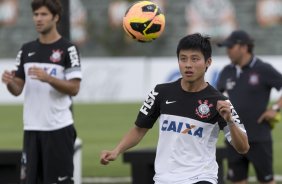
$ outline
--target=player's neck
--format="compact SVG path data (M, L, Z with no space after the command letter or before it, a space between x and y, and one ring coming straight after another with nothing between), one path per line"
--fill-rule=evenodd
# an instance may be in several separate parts
M181 86L184 91L191 92L198 92L202 90L208 86L208 83L203 80L195 82L189 82L182 79L181 82Z
M56 29L51 30L49 33L44 34L40 34L39 37L40 44L41 43L46 44L50 44L55 42L61 38L61 36Z
M241 68L247 65L247 63L248 65L252 57L252 55L250 54L248 54L244 56L241 61L239 65Z

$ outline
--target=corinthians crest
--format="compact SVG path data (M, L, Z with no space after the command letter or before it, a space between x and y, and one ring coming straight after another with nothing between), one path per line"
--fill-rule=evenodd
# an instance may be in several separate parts
M203 100L205 101L199 100L198 101L199 105L200 104L196 109L196 111L195 109L197 115L201 118L203 119L204 118L208 118L210 115L210 107L213 107L213 104L209 104L208 101L209 100Z
M55 50L51 51L53 52L51 56L50 55L50 60L55 63L59 62L61 60L61 56L63 52L64 51L62 51L58 49L59 50Z

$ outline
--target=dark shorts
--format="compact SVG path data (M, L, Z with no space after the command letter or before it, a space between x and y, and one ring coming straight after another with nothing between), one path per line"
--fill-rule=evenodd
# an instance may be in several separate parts
M69 184L73 183L73 172L74 168L73 163L74 148L74 144L76 137L76 132L74 127L71 125L61 129L53 131L24 131L24 144L22 157L21 180L21 184L45 184L50 183L65 184Z
M202 181L198 182L193 184L213 184L211 182L205 181Z
M227 144L228 152L228 173L227 177L230 181L235 182L246 180L248 177L248 173L249 163L253 163L252 164L255 170L257 178L258 181L263 182L268 182L273 180L274 179L273 172L273 153L272 142L268 142L254 143L250 143L250 148L249 152L245 155L238 154L235 150L231 145Z

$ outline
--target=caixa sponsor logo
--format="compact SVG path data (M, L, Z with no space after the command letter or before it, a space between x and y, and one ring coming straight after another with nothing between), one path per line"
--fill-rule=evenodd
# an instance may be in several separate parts
M48 73L48 74L52 76L56 76L57 75L57 71L56 68L44 67L43 70Z
M156 96L159 94L153 90L153 91L150 92L147 99L144 101L143 105L140 109L140 113L141 112L146 115L148 114L148 109L151 109L155 101L155 96Z
M203 127L197 127L188 123L179 122L173 121L164 120L162 123L161 131L173 132L177 133L188 134L194 136L198 136L198 137L202 138L203 134Z

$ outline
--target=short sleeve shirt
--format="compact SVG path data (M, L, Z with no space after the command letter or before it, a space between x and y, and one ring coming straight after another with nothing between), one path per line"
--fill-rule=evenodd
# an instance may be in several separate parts
M275 69L271 65L260 60L259 58L253 57L249 64L245 66L241 69L231 64L226 66L222 71L218 79L217 85L217 89L222 92L226 92L228 96L235 108L244 124L246 129L248 133L249 142L262 142L271 140L271 129L268 122L265 121L259 124L258 123L258 119L267 108L269 102L271 90L273 88L280 90L282 86L282 75Z
M199 92L187 92L183 90L180 83L181 79L175 82L157 85L154 90L149 93L148 97L141 108L136 121L137 126L143 128L151 128L159 117L159 137L155 162L155 175L154 179L156 184L163 184L180 183L178 184L195 183L204 180L209 181L213 183L217 183L217 175L218 167L215 156L217 138L220 130L224 130L224 134L230 142L231 140L229 129L226 123L216 110L217 100L229 100L210 85ZM244 127L241 123L234 108L232 107L233 117L240 128L245 131Z
M49 84L38 80L33 79L31 75L29 75L29 69L35 66L43 69L50 75L56 78L64 80L77 79L81 79L82 77L79 53L76 47L65 39L62 38L51 44L43 44L39 42L39 40L34 41L24 44L18 53L17 58L18 68L15 75L25 81L24 108L24 116L23 118L25 130L43 130L41 131L55 130L69 125L73 123L72 113L70 109L72 102L71 97L58 91Z

